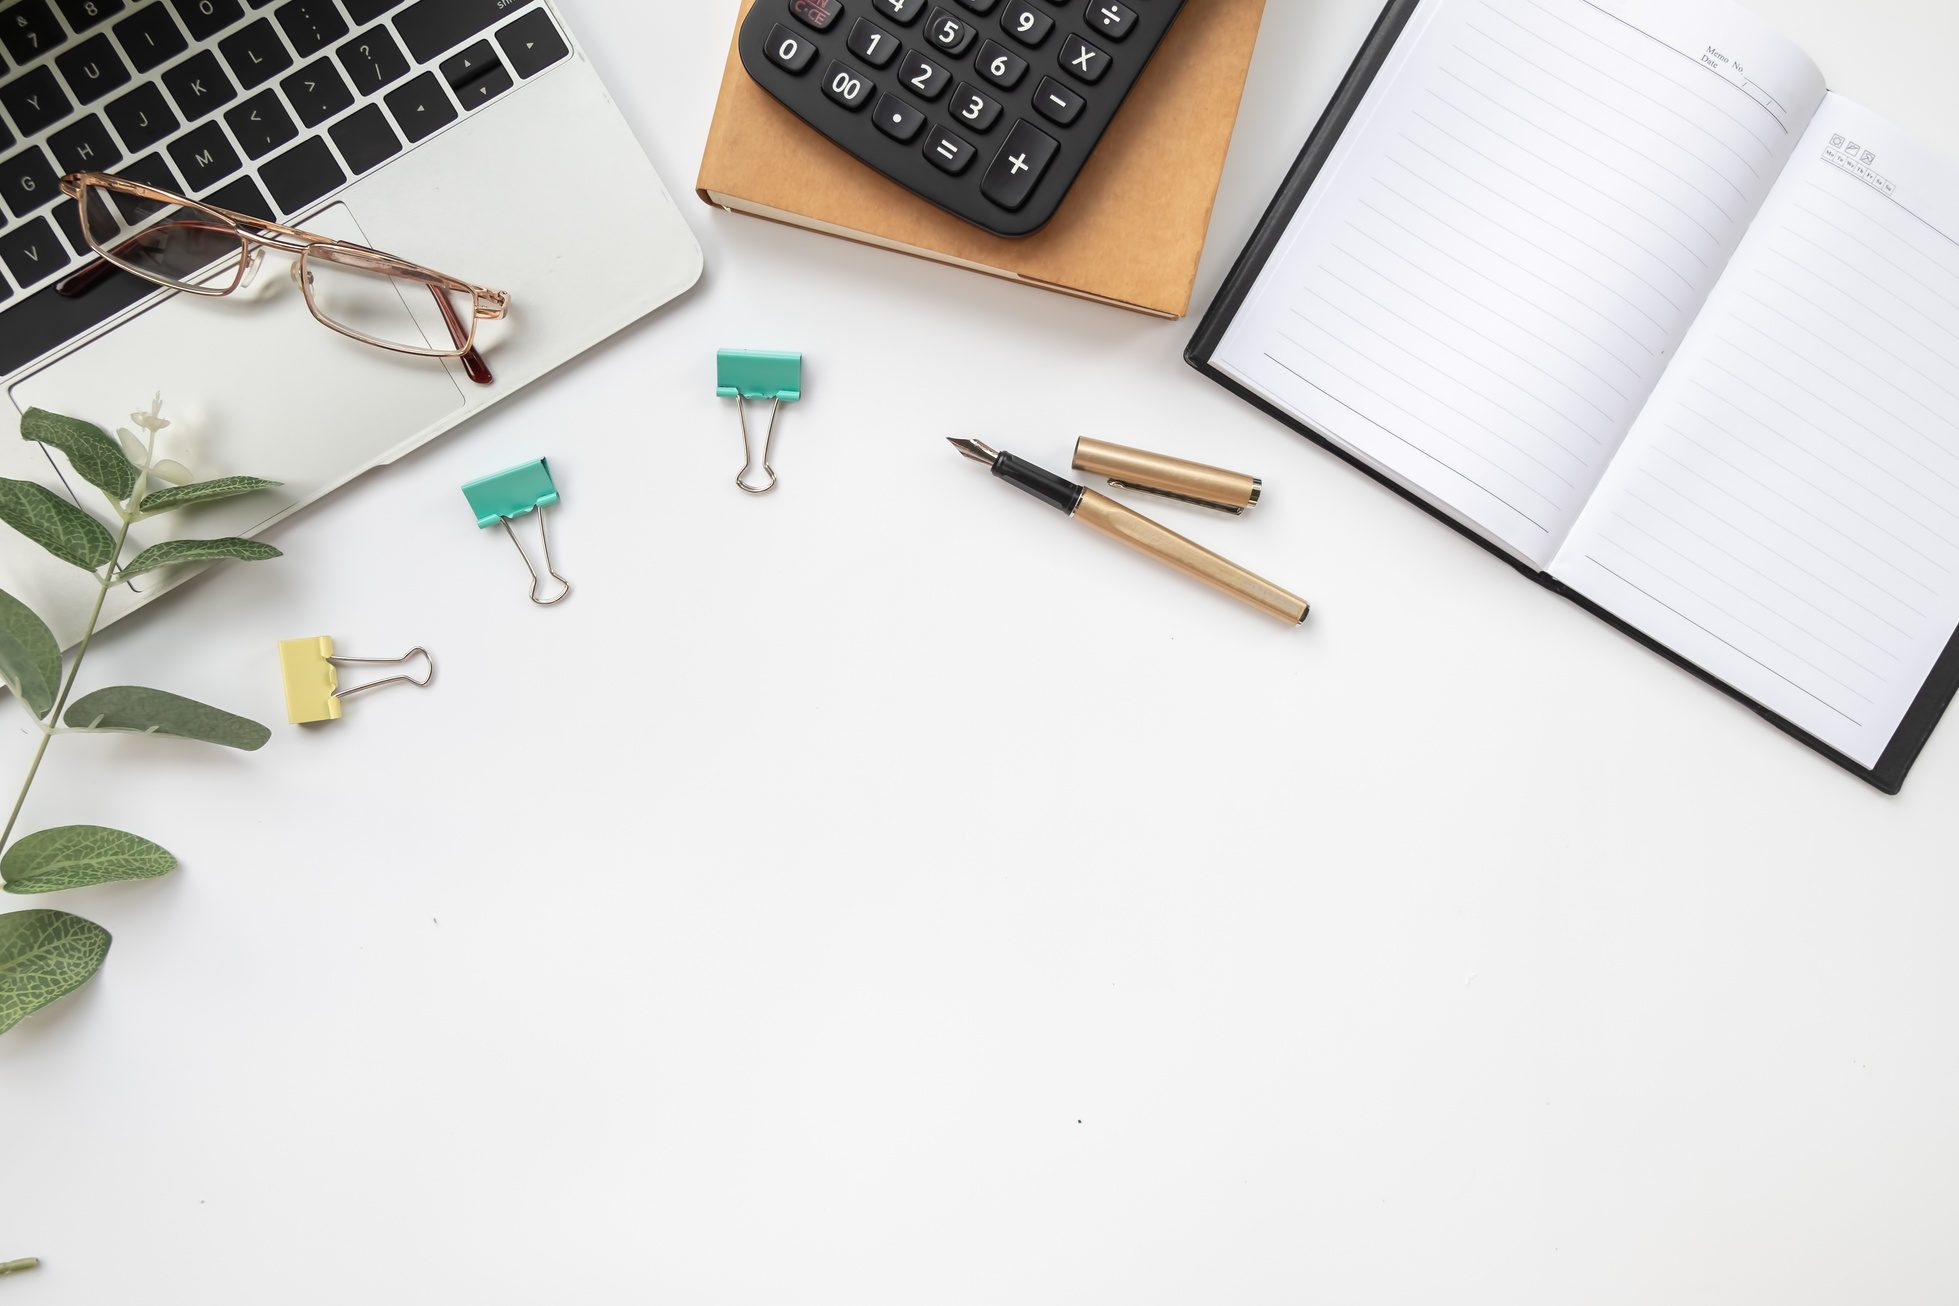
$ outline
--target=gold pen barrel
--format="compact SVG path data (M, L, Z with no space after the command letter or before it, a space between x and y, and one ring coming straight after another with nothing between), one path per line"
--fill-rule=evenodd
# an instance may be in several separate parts
M1296 596L1095 491L1086 489L1073 515L1092 528L1267 613L1295 625L1304 621L1311 605Z
M1263 484L1257 477L1161 454L1084 437L1077 441L1072 462L1074 469L1108 477L1112 483L1202 505L1233 514L1241 514L1259 501Z

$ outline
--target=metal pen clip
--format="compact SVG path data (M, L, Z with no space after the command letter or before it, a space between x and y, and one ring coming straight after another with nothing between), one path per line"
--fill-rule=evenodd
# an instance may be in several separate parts
M1072 465L1075 469L1107 477L1111 485L1141 491L1239 516L1260 501L1263 482L1258 478L1220 468L1088 438L1077 441Z

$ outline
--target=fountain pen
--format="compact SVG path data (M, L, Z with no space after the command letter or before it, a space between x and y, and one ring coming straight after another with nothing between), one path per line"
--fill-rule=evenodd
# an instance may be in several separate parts
M992 474L1113 539L1292 625L1303 623L1310 609L1309 603L1099 493L976 440L952 439L948 440L963 456L990 466Z

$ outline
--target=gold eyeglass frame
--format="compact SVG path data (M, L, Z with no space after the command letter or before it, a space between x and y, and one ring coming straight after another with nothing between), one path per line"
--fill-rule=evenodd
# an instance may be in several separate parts
M376 347L410 355L460 360L472 381L485 384L494 379L475 346L476 322L505 318L510 300L507 292L470 283L377 250L202 203L136 180L99 172L75 172L60 178L61 191L77 202L84 236L99 258L56 283L58 292L69 297L83 293L113 266L168 289L212 297L228 296L240 287L254 261L254 246L298 255L292 273L315 320L338 333ZM104 248L91 230L88 205L97 193L131 197L219 219L211 227L238 237L239 251L229 283L179 281L139 267L119 256L119 251L166 224L138 226L113 248ZM418 348L368 336L326 316L315 302L309 260L317 258L350 268L421 283L430 290L455 345L451 349ZM470 295L473 311L466 323L444 291Z

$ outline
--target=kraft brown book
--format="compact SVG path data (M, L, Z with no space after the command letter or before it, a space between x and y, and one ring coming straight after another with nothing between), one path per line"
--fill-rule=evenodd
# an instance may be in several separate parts
M742 67L733 39L696 189L712 205L1170 319L1186 314L1265 0L1189 0L1050 224L1034 235L1016 240L993 236L937 208L843 152L754 83ZM753 2L745 0L736 29Z

